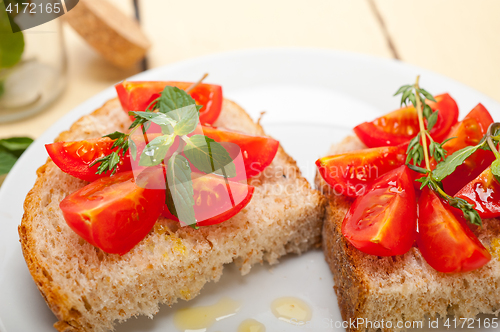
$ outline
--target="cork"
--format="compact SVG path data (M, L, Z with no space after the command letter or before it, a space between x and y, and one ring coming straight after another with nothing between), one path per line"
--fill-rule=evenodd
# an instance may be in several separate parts
M114 6L105 0L80 0L77 6L65 15L66 20L75 31L79 34L99 53L106 59L113 64L122 68L127 68L133 65L143 58L151 45L147 37L142 31L138 22L133 18L127 16Z

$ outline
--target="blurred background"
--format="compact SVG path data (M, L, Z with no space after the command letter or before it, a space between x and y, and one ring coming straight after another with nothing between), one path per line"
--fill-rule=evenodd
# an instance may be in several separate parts
M44 110L20 120L0 123L0 139L16 136L37 137L57 120L86 99L115 83L144 70L166 65L182 60L226 51L266 47L303 47L340 50L399 60L438 72L472 87L500 102L500 39L497 34L500 29L500 2L496 0L312 0L308 1L282 0L200 0L178 1L152 0L107 0L129 18L139 17L142 30L147 39L140 40L132 29L119 27L142 47L147 48L146 59L126 68L114 66L98 52L91 36L63 21L68 21L71 13L55 20L63 24L53 29L61 29L65 59L59 60L62 70L60 82L64 82L64 89ZM37 32L33 29L23 31L26 39ZM41 53L53 51L54 47L37 50ZM85 2L91 0L80 0L74 11ZM91 23L84 22L84 27Z

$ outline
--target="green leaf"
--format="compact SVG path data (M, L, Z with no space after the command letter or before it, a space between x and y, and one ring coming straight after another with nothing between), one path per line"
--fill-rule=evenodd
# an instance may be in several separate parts
M468 146L462 149L457 151L450 156L447 157L445 161L438 164L437 165L436 169L432 171L432 176L435 181L441 182L445 178L454 172L457 167L461 165L464 161L480 148L481 144L474 146Z
M12 168L18 159L15 155L6 151L2 150L0 150L0 175L7 174Z
M425 96L425 98L434 102L436 102L436 101L432 94L429 93L429 92L422 88L420 88L419 91L421 93Z
M433 112L430 106L426 104L424 104L423 111L423 115L426 119L430 119L429 118L433 113ZM428 130L430 130L429 127Z
M189 134L193 132L196 128L199 122L199 114L195 105L189 105L184 107L176 109L165 114L169 118L176 122L174 129L175 134L181 136Z
M175 138L175 135L165 135L154 138L151 142L149 142L146 146L140 156L139 166L152 166L159 165L165 157L168 151L174 142Z
M137 148L136 144L130 136L128 139L128 141L130 150L130 154L133 160L136 161L137 155Z
M33 141L33 139L26 137L11 137L13 138L4 139L0 139L0 146L7 150L12 151L22 151L26 150Z
M414 171L415 171L422 174L426 174L428 173L427 169L411 164L407 164L407 167Z
M181 155L175 154L168 160L167 173L167 180L169 189L172 196L172 200L175 206L175 210L180 221L188 225L196 224L196 221L194 211L194 193L189 162Z
M171 214L178 218L178 216L173 199L172 194L170 191L168 184L166 187L166 193L165 204L166 204L168 209Z
M494 176L498 178L499 176L500 178L500 160L498 159L496 159L496 160L492 162L491 167L491 171Z
M162 92L158 102L159 108L161 113L167 113L171 111L191 105L196 105L195 100L187 93L183 90L179 89L180 88L170 86L166 86Z
M169 135L173 133L173 126L175 126L177 122L169 117L162 113L146 112L137 112L129 112L129 115L133 115L137 119L133 122L136 123L134 127L140 124L146 124L147 122L151 122L157 124L161 126L162 131L165 135Z
M176 122L162 113L161 113L156 117L154 118L150 121L161 126L162 131L165 135L169 135L175 132L173 128L176 124Z
M0 98L1 98L5 91L4 85L4 81L0 81Z
M412 85L404 85L400 87L394 95L395 96L402 93L411 88L412 88Z
M401 105L406 104L406 100L408 99L411 94L412 96L412 89L408 89L410 90L406 90L402 95L401 101Z
M440 144L436 142L432 141L430 145L430 153L433 158L438 162L442 160L445 160L447 152L443 147L443 145L446 141Z
M21 59L25 44L24 41L23 33L19 32L13 33L10 21L7 13L5 10L4 4L0 3L0 68L6 68L11 67L18 63Z
M116 150L110 154L109 163L109 169L113 169L113 172L110 174L113 175L116 171L117 169L115 168L118 164L120 160L120 158Z
M478 213L474 208L474 206L465 200L461 198L455 197L450 197L448 200L449 205L456 208L460 209L462 211L465 218L467 220L472 224L482 227L482 220Z
M416 108L416 99L415 94L411 93L408 97L408 99Z
M115 140L121 137L124 137L126 134L116 131L112 133L104 136L102 137L108 137L114 140Z
M231 157L225 148L219 143L214 141L214 140L203 135L194 135L186 141L186 145L184 148L184 153L191 163L202 172L207 173L214 173L223 175L230 178L236 176L236 169Z

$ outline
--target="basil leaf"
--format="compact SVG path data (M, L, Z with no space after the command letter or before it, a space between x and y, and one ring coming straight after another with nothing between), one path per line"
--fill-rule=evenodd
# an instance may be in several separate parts
M4 68L11 67L18 63L21 59L25 44L24 41L23 33L19 32L13 33L10 21L7 13L4 9L5 3L0 3L0 68Z
M174 142L175 138L175 135L165 135L154 138L151 142L149 142L146 146L140 156L139 166L155 166L160 164L165 157L168 151Z
M438 163L436 169L432 171L432 176L435 181L441 182L445 178L454 172L457 167L461 165L464 161L480 148L481 144L474 146L468 146L462 149L457 151L450 156L447 157L444 162Z
M137 156L137 148L136 144L130 136L128 139L130 151L130 154L134 162L136 160Z
M0 175L7 174L12 168L16 162L18 158L14 155L6 151L2 150L0 150Z
M199 122L199 114L195 105L189 105L184 107L173 110L165 114L165 116L175 121L176 123L174 127L174 134L181 136L186 135L192 133L196 128Z
M24 152L29 146L33 141L33 139L26 137L15 137L11 138L5 139L0 139L0 147L12 152L17 151L19 151Z
M226 177L236 177L236 169L231 157L225 148L219 143L214 141L214 140L203 135L194 135L186 141L186 145L184 148L184 153L191 163L202 172L207 173L214 173L222 175Z
M166 204L168 209L171 214L178 218L178 216L173 199L172 194L170 191L169 186L166 186L166 193L165 204Z
M194 209L194 193L189 162L181 155L175 154L168 160L167 171L167 179L168 185L177 214L178 219L188 225L196 224Z
M158 102L159 108L161 113L167 113L174 110L187 106L196 104L194 99L187 93L183 90L179 89L180 88L170 86L166 86L162 92Z

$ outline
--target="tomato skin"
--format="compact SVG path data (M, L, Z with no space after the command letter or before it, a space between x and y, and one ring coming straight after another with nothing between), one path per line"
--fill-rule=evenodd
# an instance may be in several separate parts
M325 181L334 189L337 194L341 194L352 197L362 196L366 191L367 187L373 180L386 173L405 164L408 144L404 144L397 146L381 147L354 151L317 159L316 164L319 172Z
M464 119L453 128L448 137L458 137L445 143L443 146L446 151L448 156L461 149L471 145L477 145L486 133L489 126L493 121L491 115L482 104L478 104ZM492 152L479 149L461 165L459 165L453 173L442 181L444 190L450 195L454 195L465 185L481 174L481 172L493 162L495 158ZM436 164L433 160L432 167L434 169Z
M207 126L202 126L202 130L204 135L218 142L228 142L233 143L239 146L242 154L247 178L253 177L261 173L266 167L270 165L278 151L279 145L279 141L273 139L269 137L248 135L235 131L219 128Z
M500 216L500 183L496 180L491 171L491 167L487 167L479 176L470 182L459 191L455 196L456 197L464 199L473 205L478 212L481 218L494 218Z
M467 114L465 118L454 126L448 135L447 139L453 137L455 137L442 145L447 152L447 156L451 156L454 152L471 145L477 145L486 133L489 126L493 121L492 117L483 105L479 104L472 111ZM480 149L473 154L461 165L456 168L454 172L442 181L443 187L446 193L453 196L465 185L478 176L489 165L495 160L494 156L491 152ZM430 161L430 166L432 170L436 168L437 163L432 157ZM413 172L412 174L415 179L425 176L419 173ZM415 182L415 187L419 188L421 183ZM421 167L426 167L422 162Z
M465 220L459 215L459 211L442 202L441 200L433 191L426 187L423 191L418 203L419 208L417 244L422 255L429 265L439 272L447 273L472 271L481 267L490 261L491 255L468 227Z
M351 206L343 221L342 228L342 234L354 247L367 254L382 256L404 255L410 249L415 241L417 225L416 219L417 203L409 169L403 165L385 174L373 182L366 194L357 198Z
M376 119L371 122L365 122L355 127L354 131L363 143L370 148L385 146L395 146L407 142L417 135L419 131L418 116L414 106L410 106L396 110ZM433 110L439 110L438 119L435 125L430 132L435 141L442 142L454 124L457 123L459 114L457 104L449 94L435 96L436 102L426 101Z
M194 206L196 222L197 226L206 226L218 224L224 222L238 213L249 203L253 195L255 188L249 185L231 181L226 182L222 177L212 174L207 175L195 175L193 178L193 184L195 205ZM171 214L166 204L164 205L163 216L171 220L179 221L179 219ZM230 191L233 199L231 200L229 193Z
M165 86L174 86L180 89L185 90L190 87L193 83L185 82L161 81L123 81L115 86L122 107L127 113L130 111L144 111L152 101L159 97ZM223 98L222 87L218 85L206 84L201 83L189 93L197 103L204 106L199 110L200 118L200 123L205 124L212 124L217 120L222 108Z
M129 251L147 235L160 215L163 208L165 197L165 191L140 188L135 182L133 172L129 171L97 180L66 197L60 204L63 215L69 227L88 242L108 253L123 255ZM162 172L151 172L150 176L155 177Z
M111 149L115 141L108 138L97 138L87 140L67 142L58 142L45 145L47 152L54 163L64 172L82 180L91 182L101 178L110 176L110 171L99 175L96 173L98 168L97 164L91 167L89 167L94 161L109 154L116 149ZM131 168L130 159L126 156L122 156L117 167L117 172L129 171Z

